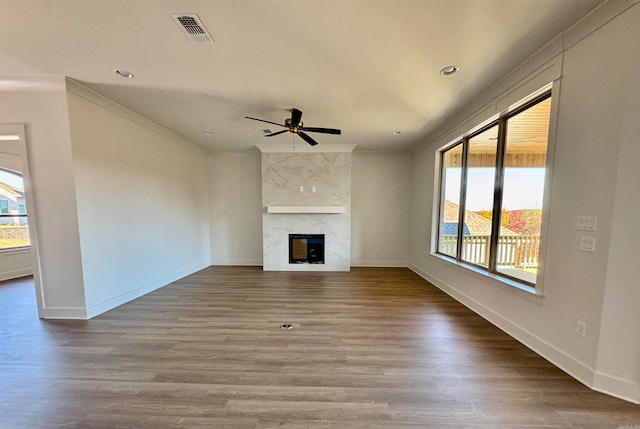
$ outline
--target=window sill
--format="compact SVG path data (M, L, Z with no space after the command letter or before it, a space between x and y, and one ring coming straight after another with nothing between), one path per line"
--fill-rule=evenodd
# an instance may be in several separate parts
M30 246L26 246L24 247L16 247L12 248L0 249L0 255L7 254L14 254L29 253L31 252L31 248Z
M434 253L429 254L437 261L448 266L477 278L486 283L517 295L536 303L541 304L544 297L541 292L537 291L534 287L528 286L508 278L500 276L496 274L490 273L470 264L459 262L450 257Z

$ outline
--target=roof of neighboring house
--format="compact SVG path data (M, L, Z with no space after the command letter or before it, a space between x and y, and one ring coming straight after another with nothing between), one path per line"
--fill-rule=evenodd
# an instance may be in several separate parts
M473 212L466 210L463 229L463 235L483 236L487 236L491 234L492 224L490 220ZM442 231L442 235L457 235L457 229L459 206L449 200L445 200L444 215L444 221ZM501 227L500 236L518 236L519 234L507 228Z
M457 235L458 231L458 223L456 222L446 222L442 224L441 229L442 235L447 236L453 236ZM471 234L466 224L463 227L463 235L467 236L471 235Z
M0 188L5 191L12 195L16 198L20 198L20 197L24 198L24 190L20 188L15 187L2 182L0 182Z

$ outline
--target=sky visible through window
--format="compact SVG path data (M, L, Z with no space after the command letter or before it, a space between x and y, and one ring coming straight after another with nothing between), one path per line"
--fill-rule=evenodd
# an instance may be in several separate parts
M542 209L542 204L545 173L545 168L506 168L504 182L512 184L504 190L503 205L507 210L526 209ZM468 173L468 188L466 206L467 211L492 210L492 205L487 206L487 202L481 197L493 192L495 176L495 169L485 168L469 168ZM446 168L446 194L455 204L459 204L460 168ZM473 198L479 195L481 198Z
M22 176L13 173L0 169L0 182L8 184L15 187L23 189L24 185Z

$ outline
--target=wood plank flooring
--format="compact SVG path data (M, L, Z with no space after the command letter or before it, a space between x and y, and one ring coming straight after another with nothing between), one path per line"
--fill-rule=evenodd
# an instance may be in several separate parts
M405 268L355 268L349 273L265 273L258 267L211 267L89 321L49 321L37 319L32 281L28 279L0 283L0 429L29 428L312 428L377 428L548 429L555 428L612 429L640 429L640 407L590 390ZM284 322L295 325L291 330L279 329Z

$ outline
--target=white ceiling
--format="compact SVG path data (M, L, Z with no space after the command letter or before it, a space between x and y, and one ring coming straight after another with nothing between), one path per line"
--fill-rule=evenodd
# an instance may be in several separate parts
M342 128L342 136L311 134L318 142L357 144L359 149L376 150L405 149L437 126L445 118L600 3L599 0L161 0L0 0L0 77L69 76L192 141L212 150L247 149L260 142L288 143L294 136L288 133L269 138L261 136L263 127L278 131L278 127L242 118L250 115L283 124L292 106L301 109L305 126ZM176 13L196 13L216 42L212 43L191 43L170 17ZM453 64L461 68L455 76L443 77L438 73L442 67ZM127 80L112 73L116 69L130 70L136 78ZM402 135L391 135L394 130L402 130Z

